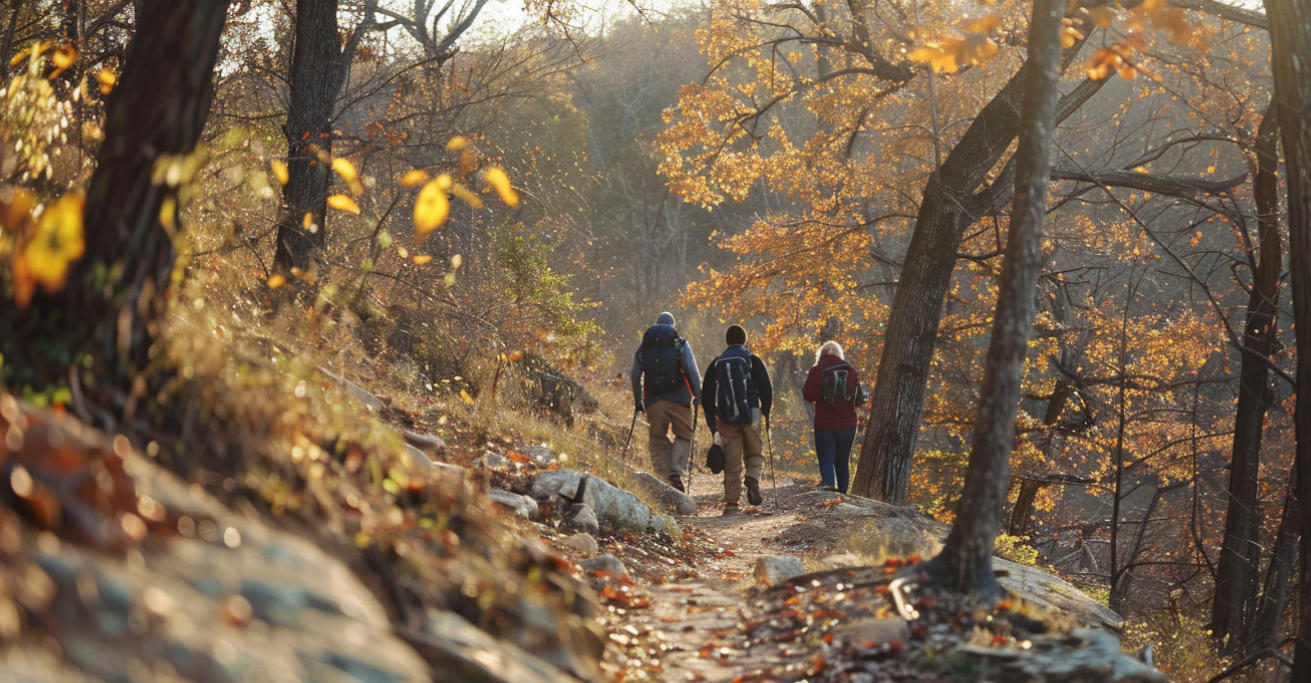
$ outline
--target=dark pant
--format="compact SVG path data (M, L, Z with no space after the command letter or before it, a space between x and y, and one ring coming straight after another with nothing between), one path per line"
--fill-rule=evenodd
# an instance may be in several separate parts
M850 476L850 453L853 445L856 429L852 427L842 429L814 431L814 441L823 485L836 488L843 493L847 493Z

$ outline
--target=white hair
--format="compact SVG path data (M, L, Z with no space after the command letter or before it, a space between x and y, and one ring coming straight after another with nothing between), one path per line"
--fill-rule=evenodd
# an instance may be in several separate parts
M832 339L823 343L818 349L816 353L816 361L817 363L822 355L835 355L841 359L845 359L843 350L840 344Z

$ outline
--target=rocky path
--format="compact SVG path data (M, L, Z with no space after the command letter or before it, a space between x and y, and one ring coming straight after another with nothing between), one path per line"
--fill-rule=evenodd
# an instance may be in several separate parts
M807 649L801 643L787 644L752 642L745 636L743 626L766 616L748 597L758 583L753 571L758 558L765 556L791 556L800 561L804 555L781 544L785 532L803 523L805 507L796 495L805 487L792 479L780 480L780 492L766 489L764 504L727 517L722 515L722 480L703 472L694 478L690 492L698 501L697 515L680 518L695 560L675 574L652 581L638 580L637 588L650 597L651 608L607 616L606 623L615 656L612 662L617 679L687 681L769 680L797 678L807 666ZM637 566L633 574L640 577L643 573Z

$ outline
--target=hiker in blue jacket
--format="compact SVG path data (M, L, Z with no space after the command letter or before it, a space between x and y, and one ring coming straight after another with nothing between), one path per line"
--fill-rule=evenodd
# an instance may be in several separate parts
M667 481L679 491L684 491L683 476L690 459L693 434L693 406L701 392L700 374L690 344L676 333L674 315L662 311L654 325L645 331L642 342L633 357L631 373L636 412L646 412L649 425L649 449L653 474ZM667 434L672 430L674 437L672 443Z
M729 346L708 366L701 392L701 403L708 426L716 442L724 448L725 505L724 514L734 514L738 509L744 478L749 504L758 505L762 502L759 484L763 469L763 455L761 435L761 417L767 424L772 402L772 386L763 360L746 349L746 331L736 324L727 329L725 340Z

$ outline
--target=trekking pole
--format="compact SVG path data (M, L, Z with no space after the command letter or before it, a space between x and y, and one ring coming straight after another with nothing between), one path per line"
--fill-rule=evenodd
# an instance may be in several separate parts
M774 461L774 452L772 446L772 430L770 427L770 420L768 416L765 416L766 437L769 453L772 488L776 489L777 485Z
M626 453L631 441L632 436L634 432L638 411L634 410L629 432L623 448L621 451L621 462L626 463Z

